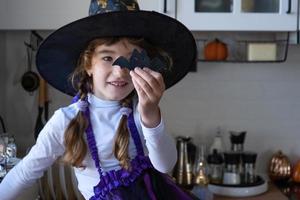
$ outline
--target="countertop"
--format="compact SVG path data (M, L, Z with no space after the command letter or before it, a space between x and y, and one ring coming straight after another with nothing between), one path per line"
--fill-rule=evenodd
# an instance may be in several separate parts
M288 199L274 184L270 183L269 182L269 186L268 191L263 194L257 196L249 197L238 198L228 197L220 196L216 195L214 196L214 200L239 200L237 199L246 200L288 200Z

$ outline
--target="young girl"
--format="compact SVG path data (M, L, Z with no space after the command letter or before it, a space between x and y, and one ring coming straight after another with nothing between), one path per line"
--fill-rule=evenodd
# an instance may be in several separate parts
M68 94L75 96L71 105L57 110L41 132L35 144L27 156L7 174L0 186L0 193L1 199L14 199L26 188L35 182L54 161L59 158L64 162L73 166L78 183L78 187L85 199L138 199L142 200L177 199L195 199L177 187L165 173L171 171L175 164L177 155L174 142L165 131L164 123L160 112L159 103L165 89L170 87L183 78L194 63L196 53L195 42L191 34L182 24L171 18L154 12L140 11L116 11L122 9L139 9L135 1L92 1L90 12L91 16L67 25L51 34L42 44L37 55L37 64L40 74L54 87ZM148 66L134 67L134 62L139 64L152 63ZM72 79L73 87L67 82L68 77ZM157 29L161 27L165 27L164 32ZM159 63L163 63L164 67L157 67ZM123 62L117 62L121 57ZM123 67L124 60L128 61Z

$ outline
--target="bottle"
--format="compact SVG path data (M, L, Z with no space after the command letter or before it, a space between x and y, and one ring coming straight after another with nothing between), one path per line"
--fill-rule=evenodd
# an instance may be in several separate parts
M219 127L217 127L217 132L215 136L211 146L210 147L210 153L213 153L213 150L215 149L218 151L216 152L223 153L225 151L224 144L222 139L221 128Z

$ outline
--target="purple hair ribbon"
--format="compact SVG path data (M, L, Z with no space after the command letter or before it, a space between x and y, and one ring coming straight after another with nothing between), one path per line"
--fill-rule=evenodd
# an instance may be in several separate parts
M77 107L80 111L85 112L88 106L88 102L85 100L78 100L76 104Z
M131 108L127 107L122 107L120 110L120 111L122 115L126 115L127 117L131 114L132 110Z

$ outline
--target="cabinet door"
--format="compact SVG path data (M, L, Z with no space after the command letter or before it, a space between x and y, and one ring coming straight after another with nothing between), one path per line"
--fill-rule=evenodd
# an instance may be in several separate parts
M298 13L299 11L298 16L298 29L297 40L297 44L300 44L300 0L298 0Z
M212 31L210 30L223 31L295 31L297 26L297 0L194 0L190 1L178 0L177 11L177 18L189 28L192 30L205 30Z
M56 29L68 23L78 19L84 17L88 16L88 13L90 1L88 0L0 0L0 29L18 30L21 29Z
M146 10L159 12L174 18L175 16L175 1L177 0L138 0L139 5L141 10Z

